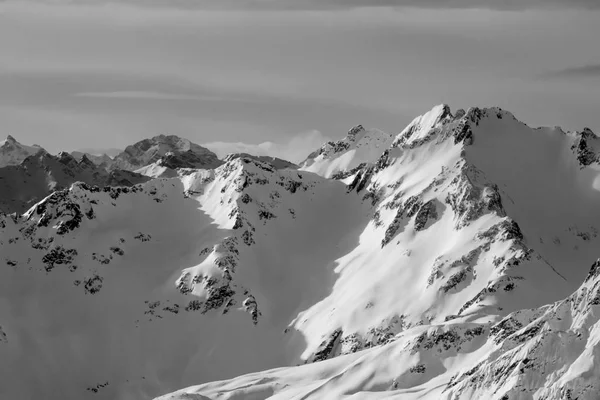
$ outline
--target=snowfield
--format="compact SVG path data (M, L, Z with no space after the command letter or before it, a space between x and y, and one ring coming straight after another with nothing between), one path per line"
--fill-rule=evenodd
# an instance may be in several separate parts
M135 186L101 189L80 182L50 195L21 216L1 216L0 224L0 398L111 399L293 399L596 399L600 390L600 313L599 210L600 190L599 138L589 130L568 133L556 128L531 128L500 108L457 110L441 105L413 121L396 136L357 125L341 141L328 143L301 163L300 169L282 168L245 155L232 156L215 169L178 168L179 158L165 168L164 158L137 171L156 179Z

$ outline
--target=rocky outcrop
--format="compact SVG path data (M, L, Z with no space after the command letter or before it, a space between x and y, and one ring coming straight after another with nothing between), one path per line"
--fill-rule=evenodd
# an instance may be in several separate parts
M600 161L600 138L593 132L589 128L585 128L583 131L577 134L577 139L571 148L575 154L582 169Z
M459 173L450 183L452 189L445 198L445 203L449 205L456 215L456 228L459 229L480 217L485 213L494 212L500 217L504 217L506 214L503 208L498 186L488 182L484 175L474 166L463 162Z

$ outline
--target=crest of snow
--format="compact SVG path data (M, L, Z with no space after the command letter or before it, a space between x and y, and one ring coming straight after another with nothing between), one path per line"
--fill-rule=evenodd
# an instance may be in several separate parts
M214 381L164 396L171 399L208 398L341 398L462 399L532 397L593 399L597 332L595 317L598 267L588 268L599 255L597 170L594 163L581 167L575 136L528 128L500 109L471 109L455 118L441 112L420 120L406 141L370 152L356 145L370 132L356 126L343 141L326 145L311 161L319 160L322 174L353 170L344 181L324 178L312 172L281 169L248 157L237 157L213 170L178 170L176 178L155 180L129 188L100 189L81 184L53 194L31 208L22 220L0 215L0 254L7 266L0 270L0 323L5 340L0 342L0 386L10 398L44 398L50 390L63 398L127 399L152 397L185 386ZM578 199L569 201L565 188ZM350 150L352 160L342 159Z
M373 206L373 219L359 234L357 246L335 262L337 277L329 295L299 314L291 325L303 333L307 343L303 357L311 361L327 360L310 365L261 372L187 389L163 398L177 399L197 393L212 398L337 398L354 395L363 398L379 398L382 391L397 399L440 399L519 398L521 392L550 399L575 398L596 399L595 367L596 317L589 321L589 349L582 350L587 337L580 336L581 322L573 325L575 342L556 358L554 349L563 347L561 333L571 317L553 314L540 325L539 318L556 306L544 306L573 291L586 276L588 266L597 256L599 215L594 205L600 200L595 184L598 173L595 166L582 169L571 148L574 138L554 129L531 129L501 109L472 109L455 120L441 112L417 121L411 135L399 135L406 140L384 153L375 166L362 166L356 172L348 190ZM597 307L596 288L586 289L596 279L587 281L577 293L587 293L584 300L574 301L592 311ZM548 371L548 377L540 377L538 371ZM548 330L558 332L547 337Z
M366 129L359 125L349 131L348 135L342 139L336 142L327 142L320 149L309 155L307 159L300 164L300 170L312 172L316 173L324 177L328 178L340 171L346 171L356 167L363 163L372 163L376 161L384 150L389 147L394 139L392 135L376 129Z

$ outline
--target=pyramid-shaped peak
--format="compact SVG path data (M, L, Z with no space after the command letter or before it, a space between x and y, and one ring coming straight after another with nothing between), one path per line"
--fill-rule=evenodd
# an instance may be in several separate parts
M13 144L18 143L16 139L11 135L8 135L6 139L6 142L9 143Z

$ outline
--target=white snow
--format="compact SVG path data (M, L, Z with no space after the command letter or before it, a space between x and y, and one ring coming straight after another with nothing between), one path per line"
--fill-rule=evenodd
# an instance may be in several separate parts
M554 129L531 129L501 109L472 109L457 119L444 104L418 118L397 136L356 128L339 142L326 144L302 164L301 171L281 169L248 157L236 158L213 170L179 169L171 178L159 178L130 189L97 191L80 183L46 198L17 221L0 216L0 294L0 398L78 398L117 399L149 398L171 392L160 399L484 399L594 399L598 392L600 267L588 271L599 255L598 164L582 167L572 147L579 136ZM157 163L143 169L148 176L162 177L166 172ZM344 180L328 179L345 171Z
M348 170L356 167L362 163L372 163L376 161L384 150L389 147L394 138L392 135L376 129L362 129L355 134L349 134L345 137L337 142L329 142L322 146L319 154L313 157L309 156L305 161L300 164L300 169L306 171L313 172L328 178L337 172Z

